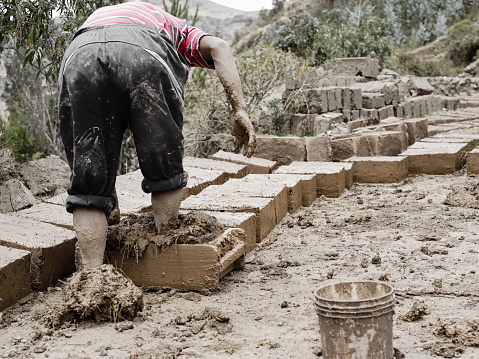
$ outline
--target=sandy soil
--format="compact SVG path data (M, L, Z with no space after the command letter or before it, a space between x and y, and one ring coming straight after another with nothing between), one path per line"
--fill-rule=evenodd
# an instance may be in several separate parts
M479 358L479 349L465 345L479 345L472 330L479 317L479 287L478 282L479 222L476 209L443 204L453 189L474 189L478 181L459 173L449 176L413 176L401 185L363 185L355 187L338 199L323 199L285 219L265 240L257 250L248 255L246 269L224 277L220 291L212 293L166 291L144 293L145 304L142 314L132 322L97 324L93 322L84 322L72 327L52 331L40 323L51 305L61 299L61 286L34 295L3 314L0 332L0 357L35 358L176 358L317 358L320 353L321 342L317 317L312 302L314 290L320 286L341 281L364 280L385 280L394 287L397 299L394 321L394 346L408 358L434 358L436 353L446 357ZM414 304L414 313L408 313Z

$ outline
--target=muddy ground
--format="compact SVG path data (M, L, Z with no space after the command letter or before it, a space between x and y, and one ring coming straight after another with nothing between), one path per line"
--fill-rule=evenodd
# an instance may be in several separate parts
M285 219L265 240L257 250L249 254L245 270L234 272L223 279L220 291L213 293L162 291L144 293L144 308L141 316L131 322L97 324L92 321L53 331L41 324L51 304L61 299L62 285L34 295L3 314L0 332L0 357L35 358L176 358L317 358L320 353L321 342L317 317L312 302L314 290L320 286L341 281L362 280L384 280L395 288L397 303L394 319L394 346L407 358L460 357L466 359L479 358L479 349L477 339L477 326L479 318L479 222L477 209L458 206L461 202L448 200L452 205L443 204L453 190L464 189L463 193L473 193L479 180L458 173L450 176L412 176L402 185L363 185L355 187L338 199L323 199Z

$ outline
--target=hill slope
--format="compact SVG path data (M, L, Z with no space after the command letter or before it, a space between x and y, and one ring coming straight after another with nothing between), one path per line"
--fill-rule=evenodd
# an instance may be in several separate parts
M190 14L194 14L196 8L198 5L198 15L200 19L195 25L205 31L214 34L218 28L223 39L231 43L234 37L235 32L243 28L249 21L256 21L259 17L259 12L255 11L247 12L220 5L208 0L189 0L189 10ZM152 3L160 7L164 7L162 0L148 0ZM170 1L166 1L167 5L169 5Z

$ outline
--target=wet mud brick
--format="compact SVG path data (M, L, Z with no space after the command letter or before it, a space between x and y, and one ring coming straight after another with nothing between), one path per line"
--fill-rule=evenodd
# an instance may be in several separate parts
M27 209L15 212L10 214L11 215L29 219L37 221L54 225L63 228L70 230L73 230L73 215L67 212L64 205L53 204L49 203L41 203Z
M312 174L316 175L317 187L317 192L318 196L323 195L327 197L339 197L346 187L346 177L348 177L348 183L352 181L352 164L348 163L316 162L293 162L291 165L278 168L274 173L281 174Z
M271 199L275 214L271 221L264 221L260 211L257 223L257 239L262 240L282 219L286 214L288 210L288 190L285 184L279 183L269 183L264 181L264 179L246 182L245 179L232 179L220 186L212 186L204 191L205 195L216 196L228 201L234 201L241 198L266 198Z
M363 134L363 136L367 138L368 142L373 154L377 156L394 156L399 154L406 150L408 145L407 135L405 132L391 131L376 131L378 132L371 131Z
M187 198L188 196L195 195L199 193L206 188L211 185L218 185L222 184L227 180L227 176L224 171L212 170L185 166L184 169L189 175L188 182L184 190L183 198Z
M221 161L210 159L205 158L189 157L184 157L183 162L184 167L192 168L191 167L204 169L211 170L221 171L225 173L225 180L232 178L241 178L247 175L247 165L238 164L230 162ZM220 184L219 182L214 184Z
M278 182L267 182L264 177L260 175L258 179L254 180L250 179L246 181L246 178L240 179L233 179L221 186L217 188L212 187L210 191L214 191L219 194L250 197L270 198L274 199L276 214L276 224L278 224L286 214L288 211L288 188L284 183Z
M405 157L381 156L377 157L353 157L345 161L353 163L353 179L355 183L399 183L406 179L408 174L408 159Z
M448 143L415 142L411 147L400 155L408 157L408 169L410 174L434 174L438 175L454 173L464 165L466 150L469 144L459 143L456 144Z
M140 170L139 170L123 175L117 177L115 186L118 198L118 203L121 216L130 213L140 213L152 210L151 199L151 195L144 192L141 187L143 176Z
M403 121L406 126L408 135L408 146L410 146L416 142L416 141L426 137L428 137L428 123L427 119L423 118L418 118L414 119L406 119Z
M466 157L467 165L467 171L468 175L472 175L476 176L479 175L479 147L478 149L477 147L467 154L467 159Z
M216 239L206 244L173 244L163 251L159 253L155 245L151 244L147 246L142 256L137 259L124 257L122 252L108 253L109 262L124 272L137 286L164 287L189 290L218 289L219 285L219 280L233 269L244 267L245 244L244 231L240 229L234 228L227 230Z
M219 223L227 227L232 228L239 228L245 231L246 239L245 246L246 252L250 252L255 248L256 242L256 216L254 213L238 212L233 213L229 212L221 212L205 211L179 211L182 213L201 212L216 218Z
M276 202L274 197L262 197L240 196L236 193L224 194L215 193L215 190L206 190L198 195L189 197L181 203L180 209L185 210L199 210L208 211L231 212L243 212L254 213L256 216L256 242L259 242L266 237L277 224ZM285 201L285 208L287 205L287 198ZM284 191L286 194L286 187Z
M216 153L208 157L215 160L230 162L249 166L246 172L256 174L266 174L270 173L277 168L276 162L264 159L254 157L248 158L240 154L231 153L220 150Z
M30 252L23 250L0 246L0 312L13 305L19 300L33 291L30 285L30 269L31 261Z
M243 179L244 182L254 187L257 183L278 183L287 187L288 197L287 196L288 210L289 213L293 213L302 206L302 185L300 176L292 174L288 175L276 174L261 175L255 174L250 174Z
M75 262L74 255L76 238L74 232L45 223L38 222L27 218L22 218L10 215L0 215L0 245L13 248L26 250L30 252L32 261L31 281L33 289L43 290L56 281L66 277L75 271Z

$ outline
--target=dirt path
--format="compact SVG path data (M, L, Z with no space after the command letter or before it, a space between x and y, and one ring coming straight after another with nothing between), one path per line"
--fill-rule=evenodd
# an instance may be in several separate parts
M319 286L340 281L361 280L386 280L396 289L397 303L394 325L394 346L410 359L434 358L433 353L443 353L444 357L479 358L479 348L463 347L433 333L442 323L456 322L467 325L466 320L479 320L479 221L476 209L444 205L444 201L453 188L459 189L477 184L478 180L459 173L449 176L427 176L409 177L405 184L357 186L338 199L323 199L285 219L266 239L261 247L248 256L246 270L232 273L223 279L221 291L210 294L167 292L145 292L145 305L142 316L129 323L109 324L82 323L75 327L51 331L40 325L49 305L59 299L61 292L57 287L38 294L4 314L0 332L0 357L35 358L173 358L177 356L189 358L316 358L321 345L317 317L312 304L313 292ZM429 311L420 321L404 322L400 317L408 312L416 300L423 301Z

